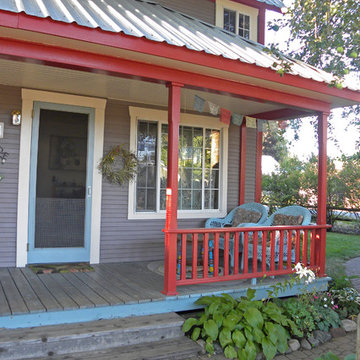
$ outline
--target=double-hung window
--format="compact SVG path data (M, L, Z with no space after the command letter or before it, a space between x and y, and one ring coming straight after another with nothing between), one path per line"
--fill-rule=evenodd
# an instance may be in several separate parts
M252 7L229 0L216 0L216 26L221 27L226 30L250 40L257 41L258 12L259 12L257 8Z
M217 215L222 215L226 206L226 171L227 167L225 153L225 145L227 141L227 127L216 119L196 115L182 114L182 119L179 130L178 196L178 203L179 217L199 217ZM135 182L130 185L129 194L129 218L136 217L154 218L165 216L166 202L168 139L167 112L163 111L130 107L131 121L131 147L138 157L139 165Z

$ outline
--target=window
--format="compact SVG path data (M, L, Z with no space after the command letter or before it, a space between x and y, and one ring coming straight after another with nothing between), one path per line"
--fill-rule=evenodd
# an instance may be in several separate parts
M179 214L190 214L200 217L223 215L226 208L226 178L227 166L224 154L225 148L223 144L227 142L227 127L218 121L208 117L188 114L181 114L188 120L181 124L179 130L179 156L178 179L178 206ZM167 113L163 111L130 107L132 125L131 144L139 159L139 166L136 181L129 185L129 218L145 217L150 218L165 217L166 203L167 165L168 132Z
M226 30L230 31L239 35L247 39L251 38L250 37L250 17L251 16L240 13L238 13L235 11L227 9L224 9L224 13L223 28Z
M239 35L245 38L250 40L257 41L257 35L258 17L259 9L245 5L234 1L228 0L216 0L216 26L223 28L226 30Z

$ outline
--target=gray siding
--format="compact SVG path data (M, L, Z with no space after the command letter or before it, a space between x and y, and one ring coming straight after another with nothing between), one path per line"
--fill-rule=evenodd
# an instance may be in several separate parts
M249 128L247 129L246 150L246 170L245 191L245 202L254 201L255 195L256 168L256 129Z
M204 21L211 24L215 25L215 2L208 0L155 0L160 4L168 7L176 11L184 13Z
M11 125L10 117L12 110L21 110L21 92L20 88L10 87L0 85L0 121L5 124L4 138L0 140L0 145L9 155L5 164L0 164L0 175L5 176L0 183L0 266L15 266L16 256L17 197L19 157L20 126L15 126Z
M165 220L128 220L128 187L124 186L120 188L103 181L101 233L101 252L100 256L101 262L116 262L156 260L164 257L164 236L162 232ZM110 100L107 105L106 111L104 151L108 151L111 146L122 143L129 144L130 122L127 103ZM229 133L228 199L228 210L236 206L238 202L238 189L240 129L235 126L231 126ZM179 220L179 228L192 228L203 227L205 219ZM247 189L250 193L246 197L247 201L253 201L254 191L254 174L247 177ZM254 149L255 132L248 131L248 144L250 148L248 155L249 160L255 158L255 154L250 154ZM247 169L253 171L255 165L247 164Z

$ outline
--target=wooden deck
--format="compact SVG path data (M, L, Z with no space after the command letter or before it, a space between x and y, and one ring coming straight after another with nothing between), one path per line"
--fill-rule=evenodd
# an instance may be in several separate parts
M244 294L246 290L251 284L249 280L224 282L200 285L178 286L179 295L174 297L167 297L161 293L163 286L163 276L148 269L148 263L142 262L138 263L122 263L94 265L95 271L58 274L46 274L36 275L30 268L0 268L0 327L23 327L68 322L85 321L100 318L124 317L131 315L140 315L163 312L189 310L197 307L194 303L196 299L204 295L226 292L232 294L239 295ZM262 291L262 297L267 296L265 291L271 283L280 279L268 279L256 287Z

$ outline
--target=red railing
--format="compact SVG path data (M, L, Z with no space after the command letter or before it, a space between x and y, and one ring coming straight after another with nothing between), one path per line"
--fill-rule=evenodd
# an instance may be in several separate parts
M326 230L330 225L311 225L309 226L271 226L267 227L186 229L165 230L165 280L164 293L168 295L176 295L176 287L182 285L199 284L223 281L237 280L289 274L293 271L293 265L299 262L317 271L318 276L325 276L325 262Z

